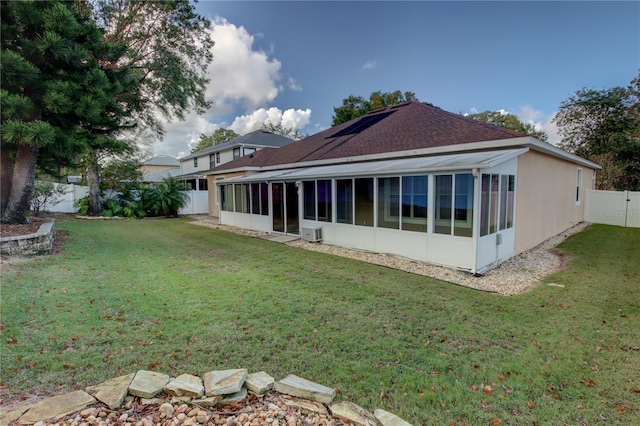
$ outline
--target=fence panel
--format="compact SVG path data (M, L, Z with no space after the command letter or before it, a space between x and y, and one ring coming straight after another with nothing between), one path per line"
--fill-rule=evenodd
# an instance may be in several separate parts
M64 187L65 194L58 199L54 204L47 204L43 207L45 211L67 213L76 213L78 209L74 204L77 200L87 196L89 191L88 186L75 185L71 184L63 184L55 183L56 187Z
M618 191L587 190L585 200L585 221L595 223L632 227L640 227L640 192Z
M208 191L202 191L190 190L192 191L187 191L189 195L189 201L186 206L179 210L179 214L183 215L190 214L205 214L209 213L208 198Z

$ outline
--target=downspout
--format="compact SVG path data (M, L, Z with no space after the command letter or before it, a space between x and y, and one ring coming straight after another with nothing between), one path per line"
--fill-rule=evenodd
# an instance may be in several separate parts
M473 211L473 218L472 216L473 224L472 238L473 240L473 258L471 268L471 275L477 275L478 253L479 220L480 214L479 215L480 201L480 174L478 169L474 168L472 171L472 175L474 179L474 198L473 202L474 206Z

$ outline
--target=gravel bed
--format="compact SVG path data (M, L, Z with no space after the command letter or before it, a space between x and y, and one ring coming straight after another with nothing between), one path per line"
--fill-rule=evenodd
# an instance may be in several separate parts
M478 290L505 295L516 295L530 290L534 287L546 276L563 268L564 260L554 249L569 236L584 231L590 223L582 222L547 240L532 249L512 258L481 276L474 276L467 272L417 261L394 255L375 253L361 250L351 249L325 244L295 240L286 244L295 247L326 253L358 260L416 274L430 277ZM217 219L208 217L198 217L194 223L241 234L260 238L268 234L249 230L218 224Z

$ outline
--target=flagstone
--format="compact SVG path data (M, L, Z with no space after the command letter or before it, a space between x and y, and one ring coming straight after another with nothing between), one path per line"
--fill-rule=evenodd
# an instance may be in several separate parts
M242 388L240 391L232 394L226 395L218 402L217 406L222 406L230 404L236 402L238 402L246 398L248 393L246 388Z
M16 420L25 413L28 409L32 407L30 403L29 405L24 405L16 407L8 408L2 408L0 411L0 425L7 425Z
M405 421L396 415L388 412L382 409L376 409L374 412L374 416L378 419L383 426L412 426L411 424Z
M169 382L170 377L168 375L151 371L141 370L136 373L136 374L129 386L129 393L132 395L150 399L152 398L163 390L165 385Z
M19 424L31 424L41 420L61 417L80 410L96 402L96 399L84 391L81 390L48 398L47 398L33 405L19 420Z
M333 403L329 406L330 412L334 415L350 421L361 426L379 426L380 424L377 418L372 413L353 403L348 401L341 401Z
M204 388L202 378L189 374L183 374L171 380L163 389L170 395L179 397L183 396L187 396L195 398L200 398L204 393Z
M88 393L92 395L98 400L106 404L112 410L119 408L127 395L129 387L136 373L132 373L128 375L117 377L97 385L84 388Z
M329 404L335 397L336 393L334 389L321 385L292 374L275 383L275 390L281 393L308 399Z
M204 374L205 395L209 396L233 394L239 392L242 388L247 377L248 373L247 369L231 369L227 370L210 371Z
M272 389L275 383L275 379L264 371L259 371L261 372L252 373L248 375L245 381L245 385L249 391L251 391L259 395L263 394Z

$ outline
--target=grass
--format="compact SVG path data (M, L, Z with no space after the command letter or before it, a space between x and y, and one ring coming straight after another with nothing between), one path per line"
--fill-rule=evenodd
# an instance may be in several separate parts
M561 250L572 259L567 268L548 278L531 292L513 297L497 296L377 266L188 224L185 219L129 221L59 221L57 227L70 233L63 253L2 268L2 304L1 379L5 393L14 398L29 392L56 393L92 385L121 374L148 368L171 374L192 373L200 375L214 369L241 368L266 371L278 380L291 373L337 388L340 396L369 409L384 408L416 425L571 424L634 424L640 415L640 230L596 225L564 242ZM554 282L565 287L545 285Z

